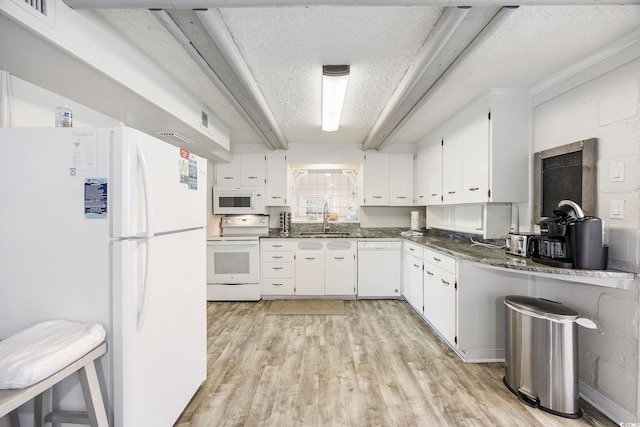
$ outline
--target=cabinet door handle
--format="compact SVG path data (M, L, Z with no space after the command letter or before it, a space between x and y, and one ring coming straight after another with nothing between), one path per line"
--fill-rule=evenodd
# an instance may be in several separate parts
M272 199L279 199L282 197L280 196L271 196Z
M448 194L451 194L449 195L454 194L457 192L455 191L449 191Z
M479 187L473 187L468 189L470 190L468 191L478 191L479 189Z
M431 193L432 198L433 197L437 196L437 193Z
M418 198L425 198L423 197L425 196L422 195L418 196Z
M272 259L281 259L284 257L282 256L272 256Z
M346 258L342 257L334 257L334 259L338 260L342 260Z
M427 270L426 271L429 276L433 276L433 273Z
M226 180L235 179L231 176L224 176L223 179Z
M446 281L443 279L441 279L441 281L444 285L445 283L445 286L449 286L450 284L450 282Z
M413 252L414 250L415 252L415 249L410 247L409 250Z
M306 260L314 260L317 258L313 257L305 257Z
M376 199L380 199L383 197L381 196L372 196L372 198Z
M284 245L279 244L281 245L272 245L273 248L280 248Z
M441 262L442 260L438 258L434 257L432 258L437 262Z
M272 286L283 286L283 283L272 283Z
M404 196L396 196L397 199L405 199L408 197Z
M414 263L413 266L416 268L420 268L420 266Z
M272 267L273 270L281 270L284 268L282 267Z
M250 176L246 178L250 179L256 179L259 177L255 176Z

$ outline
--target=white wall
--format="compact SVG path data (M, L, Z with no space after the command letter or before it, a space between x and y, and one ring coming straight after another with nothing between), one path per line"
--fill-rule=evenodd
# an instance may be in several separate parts
M588 138L598 137L597 185L598 189L596 215L608 222L610 233L610 267L638 272L638 254L640 215L640 181L639 177L640 123L639 106L640 60L636 60L534 108L534 151L539 151ZM613 219L609 217L611 200L625 200L625 219ZM624 163L626 176L624 182L609 182L610 170L613 163Z
M640 186L639 174L640 134L640 59L636 59L534 107L533 122L534 151L538 151L593 137L598 138L597 182L597 215L607 221L610 228L610 257L609 266L637 272L639 264ZM536 278L532 285L532 294L561 302L575 309L598 323L598 330L579 329L579 350L580 380L585 384L580 389L599 406L601 410L619 422L635 422L640 420L639 391L639 309L638 280L634 281L629 290L622 290ZM626 180L622 182L610 182L609 175L612 163L625 163ZM610 203L612 199L625 201L625 214L622 220L609 218Z
M66 103L73 112L73 127L105 127L121 125L121 123L114 119L61 96L52 92L13 76L9 75L7 86L2 88L1 92L6 93L8 109L7 115L9 122L6 127L55 127L55 108Z

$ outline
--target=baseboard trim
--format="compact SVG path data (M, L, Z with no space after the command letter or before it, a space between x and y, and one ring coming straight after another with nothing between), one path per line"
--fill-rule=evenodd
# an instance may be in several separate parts
M633 422L638 420L639 416L630 412L611 400L592 387L580 380L579 383L579 395L585 400L609 418L618 424Z

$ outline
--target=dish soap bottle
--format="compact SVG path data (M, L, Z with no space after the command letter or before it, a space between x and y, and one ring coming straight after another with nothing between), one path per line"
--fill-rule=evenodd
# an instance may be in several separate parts
M72 127L73 123L73 118L72 111L69 109L67 104L65 102L64 107L57 107L55 114L55 127Z

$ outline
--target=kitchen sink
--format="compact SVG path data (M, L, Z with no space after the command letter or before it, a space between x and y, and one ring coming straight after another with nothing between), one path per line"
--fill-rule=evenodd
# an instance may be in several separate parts
M334 231L330 232L301 232L299 236L310 237L325 238L329 238L346 237L351 235L351 233L342 231Z

